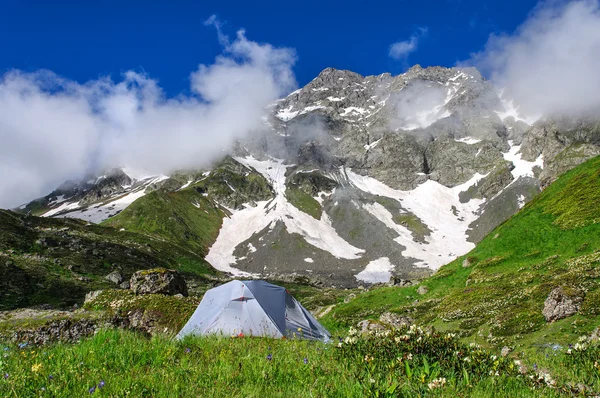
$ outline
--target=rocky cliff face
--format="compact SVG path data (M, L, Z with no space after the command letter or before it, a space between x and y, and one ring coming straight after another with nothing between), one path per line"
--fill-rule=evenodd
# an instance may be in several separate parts
M405 279L421 277L470 250L487 233L525 205L538 191L565 171L600 152L600 130L596 121L542 120L532 125L473 68L414 67L400 75L362 76L353 72L327 68L306 86L271 105L264 118L265 127L237 143L229 158L209 170L136 180L119 171L59 190L23 208L47 215L83 218L96 223L113 216L135 200L143 201L146 192L157 189L173 192L194 188L227 214L206 259L216 268L239 275L275 275L295 273L345 285L388 281L391 275Z

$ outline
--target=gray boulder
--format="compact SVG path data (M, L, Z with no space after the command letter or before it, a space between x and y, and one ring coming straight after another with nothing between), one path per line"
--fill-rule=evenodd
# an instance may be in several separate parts
M21 343L24 342L35 345L43 345L48 343L60 341L63 342L75 343L82 338L92 336L97 328L96 320L86 319L62 319L60 320L50 321L43 326L36 328L21 330L17 330L11 333L10 340Z
M113 282L113 283L118 285L122 283L123 281L123 277L119 271L114 271L104 277L107 280Z
M391 276L388 282L388 286L408 286L412 285L412 281L411 280L403 279L397 276Z
M429 290L430 289L426 286L422 285L417 289L417 293L420 295L423 295L427 293Z
M400 328L405 326L409 326L413 324L413 319L407 316L404 316L397 314L389 312L385 312L380 316L379 321L384 324L391 326L393 328Z
M501 356L503 357L507 357L510 353L513 350L510 347L506 346L504 346L501 350Z
M98 290L96 291L92 291L87 293L85 297L84 303L89 303L94 301L102 292L102 290Z
M583 298L576 293L571 291L567 291L564 287L557 287L551 291L544 303L544 308L542 312L547 322L551 322L571 316L577 313Z
M357 324L357 326L360 330L362 334L367 334L372 332L383 331L387 329L386 326L381 323L377 321L369 320L363 320Z
M134 273L130 280L130 289L136 294L156 294L173 295L180 294L187 296L188 292L186 283L183 277L176 271L163 268L158 268L156 269L144 270Z

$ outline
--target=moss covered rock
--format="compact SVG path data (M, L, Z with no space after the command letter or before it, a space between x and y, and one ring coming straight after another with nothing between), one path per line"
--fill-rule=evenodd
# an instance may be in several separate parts
M157 294L172 295L181 294L186 297L188 294L187 286L184 278L177 271L164 268L155 268L157 269L144 270L134 273L130 280L130 289L136 294Z
M566 289L562 287L557 287L551 291L548 297L545 301L542 313L547 321L550 322L565 318L573 315L577 313L580 307L580 304L583 299L572 289Z

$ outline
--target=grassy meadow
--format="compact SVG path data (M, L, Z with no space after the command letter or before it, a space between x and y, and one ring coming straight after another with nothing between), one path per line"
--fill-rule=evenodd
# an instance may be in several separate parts
M55 344L41 348L14 344L1 346L0 373L0 396L31 397L44 396L77 397L82 396L131 397L194 397L199 396L222 397L357 397L368 396L391 397L437 396L458 397L530 397L580 395L600 390L599 349L597 345L580 345L569 354L565 351L540 352L540 363L519 362L474 345L464 345L455 336L414 328L361 336L352 329L345 337L326 344L318 342L256 338L230 338L226 337L190 338L178 342L166 335L149 338L129 331L105 330L76 344Z

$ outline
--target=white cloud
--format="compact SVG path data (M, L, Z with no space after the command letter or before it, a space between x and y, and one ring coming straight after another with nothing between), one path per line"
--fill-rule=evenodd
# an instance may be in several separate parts
M449 116L449 114L444 106L446 98L446 91L444 87L428 82L420 81L416 81L399 91L392 94L388 100L389 105L393 111L389 121L388 126L393 130L399 129L407 130L411 130L428 127L436 121L444 117Z
M10 71L0 78L0 207L12 207L47 193L68 178L81 178L86 172L119 165L155 172L168 172L178 168L204 165L217 158L234 140L262 127L261 117L267 104L297 87L292 68L296 58L294 50L254 42L246 38L244 31L240 30L232 41L221 32L218 20L214 20L224 52L210 65L201 65L190 77L192 95L167 99L155 80L146 75L130 71L125 73L119 83L105 77L81 85L47 71L30 72Z
M410 53L414 52L418 47L419 42L422 37L428 33L428 29L424 27L420 27L409 39L403 41L399 41L392 44L389 48L389 56L394 59L398 60L402 59L406 59Z
M543 2L538 5L523 24L511 35L491 36L484 50L474 56L470 62L491 78L495 85L505 88L505 94L520 106L518 111L525 116L546 116L577 115L600 111L600 9L598 0L583 0L567 2Z

